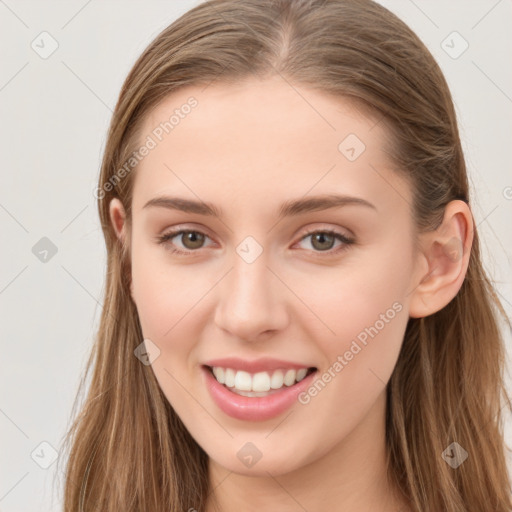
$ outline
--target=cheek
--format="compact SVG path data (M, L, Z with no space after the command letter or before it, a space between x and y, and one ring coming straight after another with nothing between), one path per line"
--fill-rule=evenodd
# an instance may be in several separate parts
M389 331L388 326L393 323L398 310L407 310L407 302L410 291L412 268L412 260L404 257L405 250L401 252L389 244L378 251L359 252L342 261L338 265L309 272L304 271L293 274L288 272L286 281L295 283L294 290L308 308L302 309L310 327L314 329L320 339L343 343L356 337L361 333L363 339L365 330L376 323L381 331Z
M152 363L151 367L160 386L170 403L180 411L186 410L190 405L190 398L183 390L183 384L190 379L191 366L195 361L195 348L200 337L200 329L205 320L197 318L201 311L201 301L211 286L201 273L192 271L192 266L179 268L170 264L164 251L144 248L141 243L132 253L132 267L133 297L136 305L144 339L150 339L159 349L159 355Z
M335 334L326 329L318 320L312 318L311 322L319 326L312 335L323 356L323 363L316 380L299 399L310 417L315 417L316 421L311 426L313 436L324 437L325 446L335 442L338 437L347 435L370 410L384 391L398 359L408 319L406 301L408 277L407 270L383 268L377 265L363 272L356 271L325 283L312 298L312 309L319 312L322 319ZM321 425L333 425L333 432L326 435Z
M201 298L207 290L206 282L201 283L197 272L191 272L192 266L177 267L172 266L164 248L154 248L145 243L133 243L134 249L132 255L132 269L133 297L137 307L142 328L145 336L161 339L169 335L173 328Z
M347 260L345 265L331 268L323 274L319 273L296 281L303 283L296 292L308 306L304 317L309 333L324 356L323 368L336 375L334 387L344 392L332 397L333 400L345 399L350 400L349 396L379 393L391 375L400 351L408 319L408 295L410 291L412 260L404 257L407 251L399 249L391 243L376 254L368 253L357 258L357 262L353 264ZM309 313L314 311L317 316Z
M159 349L159 356L151 365L160 386L173 406L187 407L187 393L183 394L182 383L187 382L191 375L197 375L198 343L204 336L203 332L212 314L210 293L219 278L219 271L200 264L180 265L171 262L165 249L146 247L141 243L133 246L132 263L133 297L135 301L144 339L150 339Z

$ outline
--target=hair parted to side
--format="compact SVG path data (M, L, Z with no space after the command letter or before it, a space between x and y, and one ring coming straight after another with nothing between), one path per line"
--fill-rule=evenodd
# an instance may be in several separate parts
M408 177L414 194L413 215L419 232L438 228L447 202L457 198L469 202L467 174L451 95L440 68L419 38L396 16L372 0L211 0L196 6L162 31L138 59L123 85L110 125L101 169L98 206L107 249L106 291L99 330L80 387L79 396L90 376L89 390L64 442L70 450L66 470L64 512L116 511L203 511L208 493L208 457L187 431L162 392L151 369L134 357L134 349L144 340L135 306L130 295L130 245L121 246L109 221L109 200L117 196L125 206L129 225L134 170L112 187L105 187L145 137L139 130L148 113L172 92L184 86L237 81L279 74L288 81L354 101L382 120L392 135L392 158L399 172ZM482 264L476 227L467 274L459 293L445 308L425 318L409 318L401 353L387 388L386 436L389 478L401 488L416 512L512 511L503 435L503 407L512 407L504 384L505 350L499 327L500 314L509 322ZM442 452L455 440L469 453L468 459L454 471L442 458Z

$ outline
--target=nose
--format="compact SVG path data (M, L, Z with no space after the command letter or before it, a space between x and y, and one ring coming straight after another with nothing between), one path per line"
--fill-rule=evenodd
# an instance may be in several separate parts
M280 280L276 277L275 272L267 267L267 261L264 254L249 264L237 255L234 260L233 267L227 276L222 281L218 289L218 304L215 311L215 325L241 340L250 341L256 341L269 334L284 329L289 320L286 305L286 288Z

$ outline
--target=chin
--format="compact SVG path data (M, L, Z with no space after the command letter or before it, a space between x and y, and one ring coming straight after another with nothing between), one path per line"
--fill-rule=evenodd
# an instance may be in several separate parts
M241 454L239 459L238 455L242 450L237 447L234 456L230 453L226 452L221 454L213 453L214 457L210 456L210 459L227 470L236 474L255 477L269 477L269 474L273 476L283 475L294 471L307 464L307 462L298 458L296 450L289 448L281 453L277 453L269 448L266 449L270 452L265 455L265 450L261 450L261 458L252 463L248 460L245 464L241 459L245 458Z

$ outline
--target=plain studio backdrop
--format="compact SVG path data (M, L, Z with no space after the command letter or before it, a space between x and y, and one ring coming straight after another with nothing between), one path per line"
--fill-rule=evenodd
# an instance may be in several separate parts
M59 484L53 485L58 447L69 424L72 404L101 313L106 255L93 192L96 186L108 125L121 85L137 57L161 30L200 1L31 1L0 0L0 93L1 145L0 221L2 228L2 264L0 269L1 341L0 373L1 379L0 412L1 445L0 512L60 510L62 502ZM380 0L411 27L428 46L445 74L454 98L472 189L473 210L482 241L484 260L509 316L512 309L511 277L512 221L512 5L510 0L453 1L411 0ZM512 446L512 421L507 417L506 442ZM510 363L510 332L504 328Z

